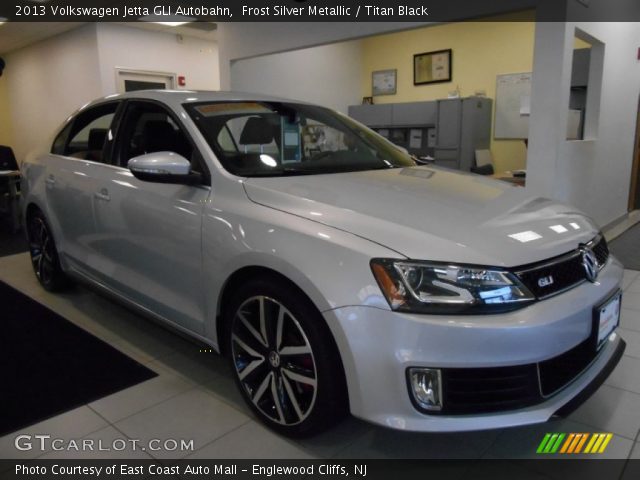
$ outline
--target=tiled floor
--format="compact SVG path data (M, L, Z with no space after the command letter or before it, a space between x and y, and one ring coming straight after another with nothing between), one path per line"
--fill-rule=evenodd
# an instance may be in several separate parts
M549 431L580 432L611 432L615 434L605 454L609 458L639 458L640 404L640 272L625 270L623 307L620 332L629 345L624 358L603 387L569 418L534 426L458 434L422 434L391 431L351 418L321 436L301 441L293 441L274 434L255 421L240 398L224 360L214 353L199 353L199 347L160 327L81 287L64 294L54 295L45 292L36 282L26 254L0 258L0 279L11 285L159 373L156 378L10 435L0 438L0 458L68 457L87 458L214 458L531 458L544 433ZM109 446L117 439L158 439L193 440L193 451L133 451L129 445L122 451L67 452L15 450L14 441L18 433L45 434L66 439L91 439Z

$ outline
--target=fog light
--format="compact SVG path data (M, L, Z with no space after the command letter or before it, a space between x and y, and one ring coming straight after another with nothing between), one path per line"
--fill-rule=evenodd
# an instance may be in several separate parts
M438 369L424 368L409 368L409 377L412 394L418 406L426 410L439 411L442 407L442 390L441 371Z

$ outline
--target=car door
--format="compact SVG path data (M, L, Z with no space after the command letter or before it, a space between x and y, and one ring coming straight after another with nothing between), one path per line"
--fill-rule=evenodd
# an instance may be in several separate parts
M104 169L93 200L95 213L96 237L100 253L98 274L103 282L141 306L191 331L203 334L205 313L203 297L201 231L203 208L210 194L210 181L197 149L175 115L158 103L147 101L128 101L117 135L112 166ZM137 179L126 166L128 161L135 156L159 151L173 151L192 161L192 169L202 172L202 185L187 185L154 183Z
M104 154L108 149L113 138L112 125L120 102L109 102L87 108L69 122L56 139L47 163L45 186L48 214L56 232L59 251L64 261L73 268L84 271L93 259L92 243L95 230L92 198L96 187L96 177L104 160Z

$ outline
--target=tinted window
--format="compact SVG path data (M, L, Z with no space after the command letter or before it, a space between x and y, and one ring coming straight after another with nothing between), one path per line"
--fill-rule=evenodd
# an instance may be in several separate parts
M274 176L296 174L317 174L416 166L411 157L372 131L345 116L325 108L308 105L276 102L213 102L198 104L187 104L185 107L209 144L227 170L239 176Z
M86 111L79 114L73 122L66 142L62 149L64 155L98 162L102 162L108 160L103 156L107 146L113 139L113 135L111 129L111 125L116 111L118 107L118 103L109 103L90 108Z
M208 171L204 165L202 158L184 130L169 112L163 107L155 103L136 101L128 104L124 119L119 134L119 158L118 162L120 166L126 167L130 159L142 155L155 152L166 151L177 153L191 162L192 170L202 174L204 183L208 183Z
M53 144L51 153L58 155L63 155L67 141L73 122L69 122L58 135L55 139Z

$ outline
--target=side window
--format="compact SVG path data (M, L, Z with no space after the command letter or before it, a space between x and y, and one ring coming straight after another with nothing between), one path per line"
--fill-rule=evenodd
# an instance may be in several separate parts
M79 114L74 121L63 150L64 155L76 158L100 162L104 161L104 152L107 145L113 138L111 130L111 125L119 103L110 103L103 105L99 105Z
M193 157L193 147L187 136L164 108L154 103L134 102L128 107L123 128L120 139L121 148L120 153L120 166L125 166L130 159L143 154L164 151L176 152L190 161Z
M69 122L62 130L55 139L53 143L51 153L57 155L63 155L67 141L73 122Z
M192 170L202 174L204 183L209 183L208 172L203 160L184 131L167 111L161 106L155 103L138 101L129 103L122 126L119 130L119 166L126 167L130 159L145 154L164 151L177 153L190 161Z

